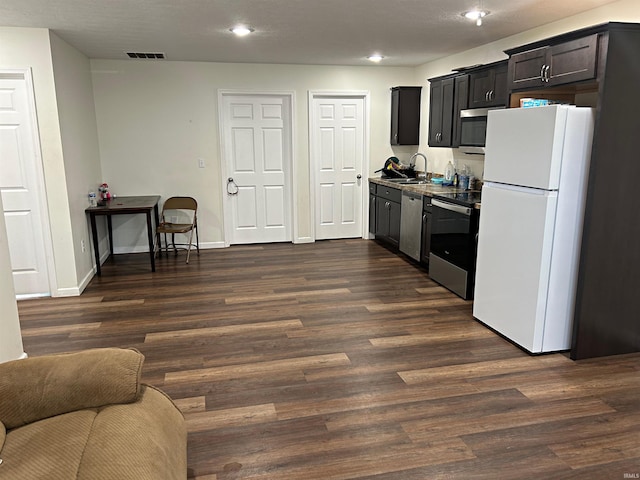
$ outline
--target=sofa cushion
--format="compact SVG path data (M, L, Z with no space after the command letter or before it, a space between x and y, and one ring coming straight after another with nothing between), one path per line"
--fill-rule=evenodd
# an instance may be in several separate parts
M28 358L0 364L0 419L8 430L49 417L87 408L93 408L116 403L128 403L136 400L140 392L140 377L144 356L135 350L109 348L88 350L77 353Z
M78 480L185 480L187 471L186 458L187 433L183 415L169 398L160 391L151 387L143 387L143 393L137 402L125 405L111 405L100 410L95 420L83 457L77 477Z
M0 478L10 480L59 480L76 479L85 446L97 414L96 410L82 410L45 419L7 432L5 443L1 457L3 462L0 466Z

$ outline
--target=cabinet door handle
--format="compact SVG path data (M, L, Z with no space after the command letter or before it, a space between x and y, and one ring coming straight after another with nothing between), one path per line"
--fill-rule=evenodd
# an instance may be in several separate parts
M485 94L485 101L488 101L489 99L489 92L488 90Z
M548 73L550 66L549 66L545 64L545 65L542 66L541 71L541 78L542 82L546 83L549 81L548 74Z
M494 98L494 91L492 90L490 90L489 95L489 100L493 100Z

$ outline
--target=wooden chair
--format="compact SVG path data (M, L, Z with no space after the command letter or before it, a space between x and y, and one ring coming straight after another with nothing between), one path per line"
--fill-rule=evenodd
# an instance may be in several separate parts
M189 262L191 247L195 246L199 256L199 244L197 228L197 201L191 197L182 197L178 196L168 198L163 205L160 223L157 227L156 232L156 244L157 248L161 253L164 249L168 253L171 247L177 256L177 249L183 249L187 250L186 264L190 263ZM188 242L185 244L175 244L175 234L181 234L188 235ZM160 234L164 234L164 240L165 246L162 247ZM171 243L167 243L167 234L171 234ZM195 231L196 241L194 245L193 241L193 235Z

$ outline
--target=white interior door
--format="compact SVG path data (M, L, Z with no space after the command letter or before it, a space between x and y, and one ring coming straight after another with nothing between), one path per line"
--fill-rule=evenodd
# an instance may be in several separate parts
M33 108L33 91L25 73L0 73L0 189L6 225L15 290L18 296L34 296L50 294L43 223L42 192L42 174L36 125L35 112Z
M223 148L226 168L225 188L226 192L226 210L232 225L224 230L229 237L229 244L244 244L291 241L291 183L290 179L291 151L290 145L291 133L291 103L287 95L222 95Z
M363 204L362 173L365 150L365 98L361 96L336 96L314 95L312 99L311 112L311 162L315 180L315 239L351 238L362 236L362 208Z

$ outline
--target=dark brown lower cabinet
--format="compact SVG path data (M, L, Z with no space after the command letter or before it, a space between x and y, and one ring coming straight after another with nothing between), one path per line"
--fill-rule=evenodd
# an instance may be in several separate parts
M400 229L400 222L401 204L381 197L376 197L376 230L375 234L376 238L384 241L395 247L399 247Z

